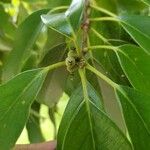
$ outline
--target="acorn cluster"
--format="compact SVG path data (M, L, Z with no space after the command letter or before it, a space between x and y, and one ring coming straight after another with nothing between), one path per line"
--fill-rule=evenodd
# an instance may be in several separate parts
M74 50L69 50L66 60L66 62L67 70L71 73L75 72L77 69L82 68L85 66L85 61L82 57L78 56L77 52Z

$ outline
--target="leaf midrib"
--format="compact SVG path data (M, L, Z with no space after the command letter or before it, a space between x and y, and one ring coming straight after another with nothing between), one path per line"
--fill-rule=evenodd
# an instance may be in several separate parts
M65 131L64 138L62 144L62 150L64 150L65 141L66 141L67 134L71 125L79 111L83 105L84 105L85 101L81 101L79 104L79 105L74 112L71 119L68 124L67 128L66 129L66 133Z
M62 150L64 150L64 147L67 135L71 125L79 111L86 102L85 100L84 100L80 102L78 107L77 108L75 112L74 110L74 113L71 119L68 124L68 126L66 130L62 144ZM90 128L90 132L92 130L92 132L93 132L93 129L91 129ZM90 121L89 118L88 116L88 120ZM90 99L89 102L91 102ZM91 133L93 134L93 135L95 134ZM93 140L94 140L94 139L93 138Z
M110 120L114 128L118 131L119 131L119 132L122 136L122 138L123 136L125 140L131 147L131 143L127 140L127 138L122 132L116 125L108 115L98 107L91 101L90 102L97 110L101 112L102 116L103 115Z
M143 33L140 29L136 28L132 25L131 24L126 22L127 21L121 20L124 24L129 26L141 34L145 36L144 37L148 38L150 41L150 36L145 34L146 33Z
M39 73L32 79L30 83L27 84L27 85L18 96L16 99L12 104L11 106L10 104L10 106L6 112L4 114L1 119L2 122L3 119L13 107L17 102L21 102L17 100L20 99L20 98L25 92L29 87L31 84L32 86L32 84L38 77L42 76L42 73L41 72Z

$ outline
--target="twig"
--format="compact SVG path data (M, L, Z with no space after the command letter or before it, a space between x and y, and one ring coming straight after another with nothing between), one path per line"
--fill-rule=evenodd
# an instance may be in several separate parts
M85 0L85 5L83 17L83 22L81 27L83 31L82 36L82 54L84 54L86 52L85 49L87 46L88 33L89 29L90 21L89 22L90 8L89 6L90 4L89 0Z

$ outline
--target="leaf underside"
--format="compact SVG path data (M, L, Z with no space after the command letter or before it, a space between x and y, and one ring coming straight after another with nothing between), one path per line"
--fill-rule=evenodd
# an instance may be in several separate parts
M150 62L150 55L149 55L139 47L132 45L127 44L127 45L120 46L118 51L116 51L119 61L124 71L130 82L133 86L134 87L140 91L146 94L149 94L150 84L150 68L149 70Z
M128 14L120 16L119 17L119 18L122 22L122 24L125 29L138 44L149 54L150 54L150 48L149 50L150 44L150 32L149 28L150 24L150 16L146 16L134 15L126 15ZM142 21L139 21L140 20Z

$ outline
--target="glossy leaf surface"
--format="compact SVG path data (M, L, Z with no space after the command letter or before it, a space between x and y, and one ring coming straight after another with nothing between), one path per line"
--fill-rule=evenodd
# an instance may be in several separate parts
M23 128L27 120L29 114L29 110L32 103L35 99L37 94L41 87L46 75L46 71L42 69L36 69L38 70L33 70L22 73L15 77L11 80L4 84L0 86L0 137L0 148L3 150L7 150L13 147Z
M74 92L71 97L68 105L64 114L64 116L61 123L58 135L58 145L57 149L60 150L66 150L70 149L74 150L81 149L87 150L91 149L93 150L108 149L112 150L113 149L115 150L120 148L120 147L124 150L130 150L131 148L126 138L114 123L110 120L108 116L103 112L99 97L98 98L97 94L91 85L88 84L89 103L90 109L89 107L90 110L87 109L85 101L83 97L82 91L82 87L80 87L76 90ZM88 114L89 112L91 119L89 119Z
M149 55L139 47L132 45L123 45L125 46L120 46L118 51L116 51L117 54L121 65L123 69L131 84L137 89L141 91L146 94L149 94L150 84L150 55Z
M42 20L46 25L63 34L68 36L72 34L78 29L80 24L81 24L82 17L84 5L84 0L73 0L70 6L67 10L67 11L63 13L53 14L49 13L51 14L43 15L41 16Z
M125 120L128 130L131 140L133 144L134 149L137 150L146 149L150 149L150 142L149 144L150 138L150 116L150 96L142 94L140 92L128 87L122 86L120 86L120 87L116 89L116 94L122 106L124 116Z

